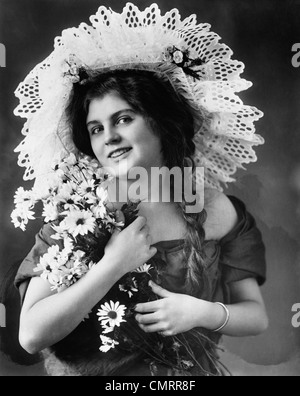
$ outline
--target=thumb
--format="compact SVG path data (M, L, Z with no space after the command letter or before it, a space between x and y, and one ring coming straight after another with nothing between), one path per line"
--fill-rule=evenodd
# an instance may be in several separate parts
M117 210L115 213L116 217L116 220L119 224L119 222L123 222L125 225L125 218L124 214L121 210Z
M117 223L123 223L121 228L123 228L125 224L125 217L122 211L118 210L115 213L115 218ZM113 235L115 234L117 235L121 232L120 227L116 227L114 230Z
M159 286L152 281L151 282L150 280L149 285L154 293L160 297L165 298L169 297L171 293L168 291Z

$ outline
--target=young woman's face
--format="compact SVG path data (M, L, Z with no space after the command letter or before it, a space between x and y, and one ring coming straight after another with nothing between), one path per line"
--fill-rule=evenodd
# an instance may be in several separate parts
M102 98L93 99L90 103L86 122L90 138L93 151L102 166L109 167L113 169L117 177L122 178L127 177L127 171L134 167L142 167L150 171L151 167L159 167L163 166L163 159L161 142L159 137L155 135L153 131L142 115L134 111L132 107L115 92L110 92Z

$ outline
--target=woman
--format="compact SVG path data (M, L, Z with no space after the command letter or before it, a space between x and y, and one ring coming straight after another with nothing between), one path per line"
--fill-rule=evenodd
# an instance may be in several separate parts
M205 204L202 213L187 214L184 193L182 203L144 200L140 205L139 216L128 228L114 234L106 247L103 259L78 282L60 294L53 294L48 283L32 272L40 258L54 242L51 238L51 229L44 227L37 237L36 245L21 266L16 279L23 301L20 324L20 342L24 349L33 354L47 349L48 373L65 375L153 375L147 352L142 347L130 353L116 350L104 356L94 349L95 333L92 323L82 324L83 320L121 277L145 263L156 265L158 259L166 264L158 285L152 282L150 286L158 300L138 304L135 308L136 322L147 340L149 335L158 334L164 338L185 333L199 365L186 371L192 375L217 375L221 373L216 358L216 345L221 335L238 336L257 335L267 328L267 315L258 285L265 281L264 246L254 220L240 200L207 187L205 191ZM200 113L171 77L184 73L195 82L199 77L199 68L205 63L203 59L189 58L189 51L179 50L175 45L168 50L171 57L159 71L145 65L123 66L91 69L79 66L75 73L71 63L67 75L75 77L66 109L68 130L72 132L72 140L79 151L97 158L101 166L108 167L115 171L118 188L128 196L129 187L128 170L138 166L150 173L153 167L184 168L191 164L196 165L197 144L196 133L209 119L206 112ZM176 374L172 368L155 362L157 374ZM201 329L203 343L188 336L194 329ZM96 26L101 16L106 22L104 9L100 8L96 18L92 19ZM125 202L115 201L113 205L120 210ZM134 5L127 5L129 12L135 13ZM150 11L155 15L157 5Z

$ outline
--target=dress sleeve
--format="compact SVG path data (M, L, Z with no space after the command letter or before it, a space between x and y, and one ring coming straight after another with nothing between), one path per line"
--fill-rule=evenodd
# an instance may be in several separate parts
M15 278L14 283L20 294L21 302L23 302L30 279L40 275L38 272L33 272L34 268L38 265L40 258L47 252L49 247L53 245L59 244L59 242L50 237L54 234L54 232L50 225L46 223L43 227L35 237L35 244L28 255L26 257L21 264L18 270L17 274Z
M256 278L260 286L264 284L266 280L266 271L265 246L263 242L262 235L256 225L255 219L253 217L246 209L245 205L237 198L229 196L229 198L233 204L238 214L238 223L232 231L220 241L221 249L220 260L223 282L227 285L232 282L240 281L249 278Z

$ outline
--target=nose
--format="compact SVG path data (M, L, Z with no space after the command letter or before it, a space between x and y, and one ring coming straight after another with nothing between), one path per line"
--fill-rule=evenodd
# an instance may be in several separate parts
M112 129L108 128L106 132L105 139L105 145L107 146L115 144L120 143L122 139L121 136Z

